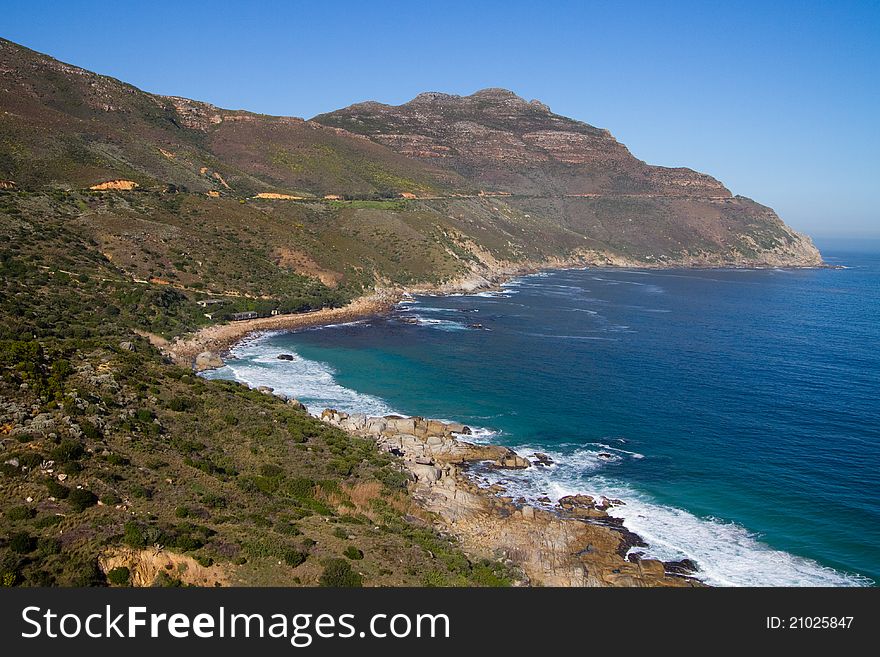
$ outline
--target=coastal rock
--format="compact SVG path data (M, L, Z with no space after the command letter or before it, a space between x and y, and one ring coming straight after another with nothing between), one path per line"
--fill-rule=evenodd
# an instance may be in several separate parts
M223 366L223 361L216 353L209 351L204 351L198 354L197 354L194 360L194 369L197 371L201 371L218 368Z
M621 519L608 516L606 510L612 503L603 497L599 502L587 494L563 497L554 511L537 508L520 499L504 496L505 489L500 483L483 489L468 476L469 464L485 461L497 467L528 467L532 464L505 446L473 444L455 438L464 432L465 426L417 417L388 416L380 418L348 414L326 408L321 415L323 421L361 436L373 438L381 449L401 457L410 477L409 487L414 499L426 510L434 514L443 530L455 534L468 552L481 557L506 558L521 568L532 584L550 586L699 586L700 582L676 573L669 575L661 562L650 559L627 560L626 556L634 546L644 545L640 538L625 528Z
M685 576L691 576L699 570L697 563L690 559L682 559L682 560L666 562L663 563L665 570L667 573Z
M548 455L544 453L537 452L532 455L536 460L537 464L541 465L546 466L552 465L554 462Z
M523 458L516 454L512 453L504 456L504 457L494 462L495 467L510 469L524 469L530 467L531 463L527 459Z
M410 470L417 480L422 480L431 483L438 481L442 475L442 470L434 465L428 464L417 464L411 465Z
M294 398L290 398L287 400L287 404L295 409L303 412L307 412L307 407L302 402Z
M294 360L294 359L293 355L289 354L278 354L277 359L281 360L290 361Z
M558 500L558 505L564 508L574 508L578 507L583 508L595 508L595 500L592 496L581 494L574 495L564 496Z

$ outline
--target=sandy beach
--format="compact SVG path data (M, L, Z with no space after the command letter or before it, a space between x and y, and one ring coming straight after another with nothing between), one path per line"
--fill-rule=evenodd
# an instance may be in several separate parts
M311 312L258 318L209 326L191 335L168 342L156 336L149 336L152 342L177 364L200 371L222 365L221 356L233 345L251 333L263 331L286 330L351 321L388 311L401 299L402 291L380 290L358 298L344 306L337 308L328 308Z

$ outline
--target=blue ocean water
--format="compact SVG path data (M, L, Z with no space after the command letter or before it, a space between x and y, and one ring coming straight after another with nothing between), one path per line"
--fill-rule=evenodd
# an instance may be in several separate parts
M626 502L614 512L649 543L648 554L666 559L689 557L699 564L701 578L715 585L858 585L880 580L880 253L829 252L825 259L846 269L784 270L680 270L656 271L601 269L555 271L515 279L498 291L462 296L413 298L387 317L333 327L259 336L236 347L226 367L208 374L269 386L303 400L314 412L326 407L377 414L391 412L459 420L482 429L476 438L507 444L524 455L545 451L556 461L554 467L480 474L488 481L500 481L510 493L534 500L577 492L603 494ZM278 353L296 354L293 361L277 360Z

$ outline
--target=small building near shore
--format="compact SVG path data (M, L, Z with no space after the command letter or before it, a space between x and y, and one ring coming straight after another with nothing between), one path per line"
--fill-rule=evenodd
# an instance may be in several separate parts
M259 317L258 313L254 311L247 311L243 312L233 313L230 318L234 321L240 321L244 320L255 319Z

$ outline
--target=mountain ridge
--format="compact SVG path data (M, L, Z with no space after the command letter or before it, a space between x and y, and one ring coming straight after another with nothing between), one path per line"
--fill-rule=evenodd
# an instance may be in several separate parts
M276 207L260 206L260 211L288 217L331 213L337 223L335 239L352 232L370 248L361 257L373 262L392 236L410 235L429 262L421 275L407 265L405 277L415 282L456 277L489 264L483 252L504 263L568 260L601 263L762 266L769 265L815 266L822 260L808 238L787 227L771 209L731 192L717 179L687 168L651 166L638 159L607 130L553 113L543 102L527 100L504 88L486 88L465 96L427 91L398 106L368 101L306 119L224 109L186 97L152 95L126 83L54 59L0 39L0 178L10 188L36 191L106 189L198 194L252 203L254 198L275 199ZM275 249L302 251L321 268L345 278L364 262L321 253L320 245L284 243ZM396 265L370 265L364 280L398 278ZM331 207L336 200L374 200L385 207ZM465 259L441 238L438 251L437 230L465 248ZM290 200L301 206L278 207L277 202ZM100 233L92 235L102 244L108 239Z

